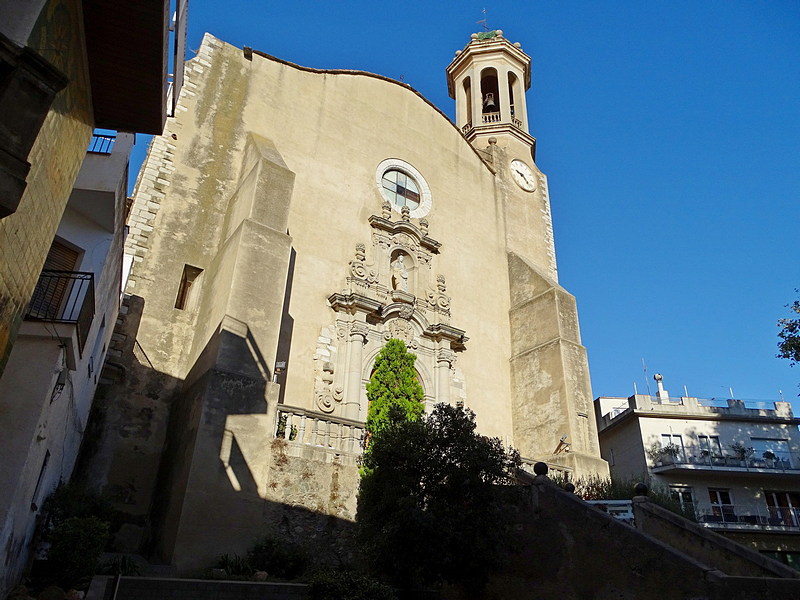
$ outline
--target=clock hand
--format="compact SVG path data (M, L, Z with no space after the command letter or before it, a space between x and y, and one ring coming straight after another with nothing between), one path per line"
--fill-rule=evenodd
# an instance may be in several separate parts
M527 176L524 172L520 170L515 168L514 170L522 177L525 182L529 184L530 183Z

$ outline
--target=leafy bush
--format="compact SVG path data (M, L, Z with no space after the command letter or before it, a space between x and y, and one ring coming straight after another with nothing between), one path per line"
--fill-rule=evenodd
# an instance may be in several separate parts
M47 515L51 525L56 525L70 518L77 518L96 517L110 524L111 531L118 529L121 519L119 512L115 510L107 499L99 495L86 492L79 484L69 483L60 486L47 498L44 504L44 511Z
M249 577L253 574L254 570L247 558L242 557L237 554L226 554L219 556L217 563L217 567L225 570L228 575L234 577Z
M515 504L521 489L515 485L514 475L520 463L519 453L504 448L499 440L477 434L475 416L470 410L439 403L430 415L417 421L392 420L372 437L370 452L364 455L364 467L358 495L358 523L363 549L377 571L399 585L413 586L444 581L475 587L482 585L490 572L500 565L509 542L510 510Z
M575 494L586 500L626 500L631 499L636 495L635 486L644 479L627 478L612 476L608 478L597 476L588 476L572 482L575 486ZM692 521L696 521L696 517L690 509L684 509L678 500L672 497L668 489L661 486L652 486L648 492L648 498L654 503ZM554 478L557 484L567 483Z
M254 570L266 571L270 576L282 579L295 579L304 573L308 562L308 558L303 548L298 544L289 540L281 539L268 535L259 539L247 555L247 561Z
M47 555L57 581L65 588L75 587L81 584L85 578L90 578L96 571L99 559L109 537L109 523L96 517L87 517L83 518L71 517L56 525L49 534L50 547Z
M139 567L135 561L129 555L122 555L114 558L102 566L103 573L111 575L132 576L137 576L141 575Z
M342 570L338 571L330 570L316 572L310 580L310 600L396 600L396 596L392 588L369 577L352 571Z

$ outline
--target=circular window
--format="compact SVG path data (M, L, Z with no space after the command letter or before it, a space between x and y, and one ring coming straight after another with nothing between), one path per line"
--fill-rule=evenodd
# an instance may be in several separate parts
M431 206L431 193L426 181L419 172L410 164L399 159L387 159L380 163L376 171L376 182L382 195L391 205L394 212L401 213L404 206L408 206L411 218L421 218L429 213Z
M390 169L383 174L381 183L383 196L398 209L402 211L402 206L408 206L411 211L419 207L420 201L420 197L419 188L415 180L407 174L395 169Z

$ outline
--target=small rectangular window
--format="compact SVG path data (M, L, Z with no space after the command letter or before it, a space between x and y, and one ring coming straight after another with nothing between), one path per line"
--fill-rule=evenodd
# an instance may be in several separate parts
M35 512L38 508L39 496L51 454L50 454L49 450L47 450L41 467L31 502L31 510Z
M199 268L189 265L185 265L181 279L175 304L176 309L184 310L191 308L196 295L194 290L199 285L199 278L203 270Z

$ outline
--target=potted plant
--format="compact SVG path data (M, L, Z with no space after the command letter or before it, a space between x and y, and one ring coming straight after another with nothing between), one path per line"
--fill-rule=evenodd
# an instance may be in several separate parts
M650 447L645 452L652 462L654 466L662 466L663 462L662 457L663 456L661 444L658 442L653 442Z
M647 449L646 453L655 466L662 466L666 464L674 464L675 460L681 453L681 448L675 444L669 444L663 447L659 442L655 442Z
M671 463L675 464L675 459L679 457L682 453L681 447L676 444L668 444L662 448L662 456L668 459Z
M733 452L735 456L740 462L742 466L747 466L747 461L752 457L755 452L754 448L744 446L744 444L740 442L733 443L729 446Z
M767 450L763 452L762 457L765 461L768 467L773 467L776 456L771 450Z

